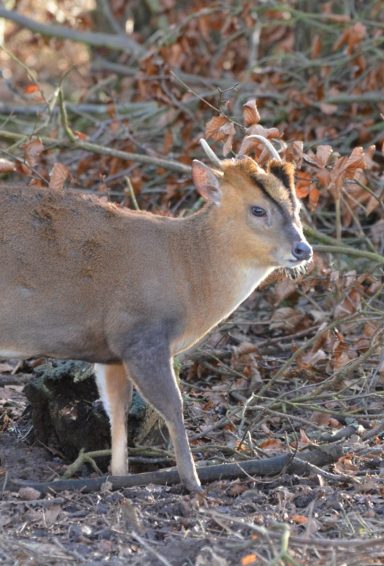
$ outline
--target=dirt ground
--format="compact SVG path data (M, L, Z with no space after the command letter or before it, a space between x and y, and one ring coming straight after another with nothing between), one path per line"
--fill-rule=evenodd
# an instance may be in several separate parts
M314 564L329 566L382 564L384 560L384 491L382 471L381 431L361 419L353 434L347 424L336 428L345 455L337 464L315 469L308 477L284 473L277 477L260 477L212 482L204 485L204 494L197 496L188 495L178 486L153 485L110 491L107 483L98 493L60 492L43 496L31 487L9 492L5 483L13 478L45 482L62 476L67 464L56 454L34 441L29 409L22 391L23 385L0 386L0 397L3 432L0 436L1 476L4 489L0 501L0 563L5 564L122 564L214 565L249 564L303 565ZM224 461L224 445L231 446L230 431L214 432L221 417L216 405L216 419L209 428L199 428L207 433L194 456L201 463ZM213 389L221 397L229 385L216 375L208 383L183 381L184 394L190 398L205 387L207 398ZM188 429L198 427L198 406L192 402L186 408ZM333 433L328 425L305 429L309 435L322 433L317 439L329 440ZM283 444L269 448L265 445L264 456L283 452ZM283 436L282 425L278 416L274 423L274 438ZM83 467L81 476L95 476L94 472ZM233 399L222 396L223 402L235 406ZM268 425L264 422L259 433L261 439ZM304 432L301 433L300 447L305 445ZM301 418L297 411L293 417Z

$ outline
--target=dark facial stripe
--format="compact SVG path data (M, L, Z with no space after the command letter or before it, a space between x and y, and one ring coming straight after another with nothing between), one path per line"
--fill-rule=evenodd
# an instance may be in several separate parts
M294 189L292 185L293 181L292 177L288 173L286 168L288 164L284 164L272 162L269 168L270 173L274 175L277 179L281 181L282 186L287 190L290 201L292 205L293 211L297 208L294 196Z
M285 219L289 219L289 215L286 209L277 201L273 198L267 190L263 182L257 177L251 174L251 179L268 199L273 202L280 211Z

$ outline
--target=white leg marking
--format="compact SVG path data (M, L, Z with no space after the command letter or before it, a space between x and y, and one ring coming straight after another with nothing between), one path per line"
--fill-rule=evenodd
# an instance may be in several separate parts
M100 396L101 400L102 400L104 409L110 420L111 418L111 410L110 401L108 397L107 391L106 380L107 379L106 374L106 366L103 364L95 364L94 369L96 378L96 382Z
M132 386L126 374L124 367L120 364L102 365L104 364L95 364L96 381L103 404L105 410L109 417L111 428L111 447L112 451L111 466L112 475L126 475L128 471L127 430L127 414L131 398Z

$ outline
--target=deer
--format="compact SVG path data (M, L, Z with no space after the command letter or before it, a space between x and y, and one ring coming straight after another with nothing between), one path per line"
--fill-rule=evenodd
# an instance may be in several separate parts
M196 190L206 203L199 211L182 218L162 216L143 211L134 211L74 190L56 190L38 187L3 185L0 190L1 209L0 252L0 357L24 359L43 356L62 359L76 359L94 363L97 386L110 422L111 438L111 472L114 477L128 474L127 415L134 386L164 419L168 429L181 482L188 491L197 492L202 490L192 455L184 423L182 396L173 369L173 357L191 348L232 312L276 269L304 267L312 258L312 249L305 237L299 215L300 204L295 194L294 165L282 160L272 143L261 136L248 136L262 141L272 157L264 169L250 156L240 154L234 158L220 160L204 139L201 144L213 166L193 159L192 176Z

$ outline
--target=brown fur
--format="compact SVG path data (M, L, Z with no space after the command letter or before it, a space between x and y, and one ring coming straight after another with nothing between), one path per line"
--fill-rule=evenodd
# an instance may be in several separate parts
M297 214L297 200L275 174L265 172L250 159L225 162L216 195L222 193L220 205L208 204L198 213L183 219L178 219L131 211L79 194L26 187L1 186L0 249L0 355L24 358L41 355L63 358L76 358L109 365L97 367L98 380L112 423L112 473L126 473L125 451L121 449L125 428L123 420L130 395L130 387L124 388L122 362L127 376L164 417L169 428L181 477L186 486L195 491L199 485L183 424L181 397L172 372L172 356L190 347L238 306L266 276L290 258L293 243L303 238ZM250 211L253 204L269 210L267 218L255 219ZM266 191L260 189L255 179L261 181Z
M247 157L240 160L228 160L224 162L223 170L225 179L232 183L236 183L239 177L243 179L245 183L249 183L250 180L256 183L261 183L273 200L279 203L283 203L288 212L293 215L298 204L294 190L294 166L290 163L284 163L274 160L269 161L267 172L258 166L252 159Z

